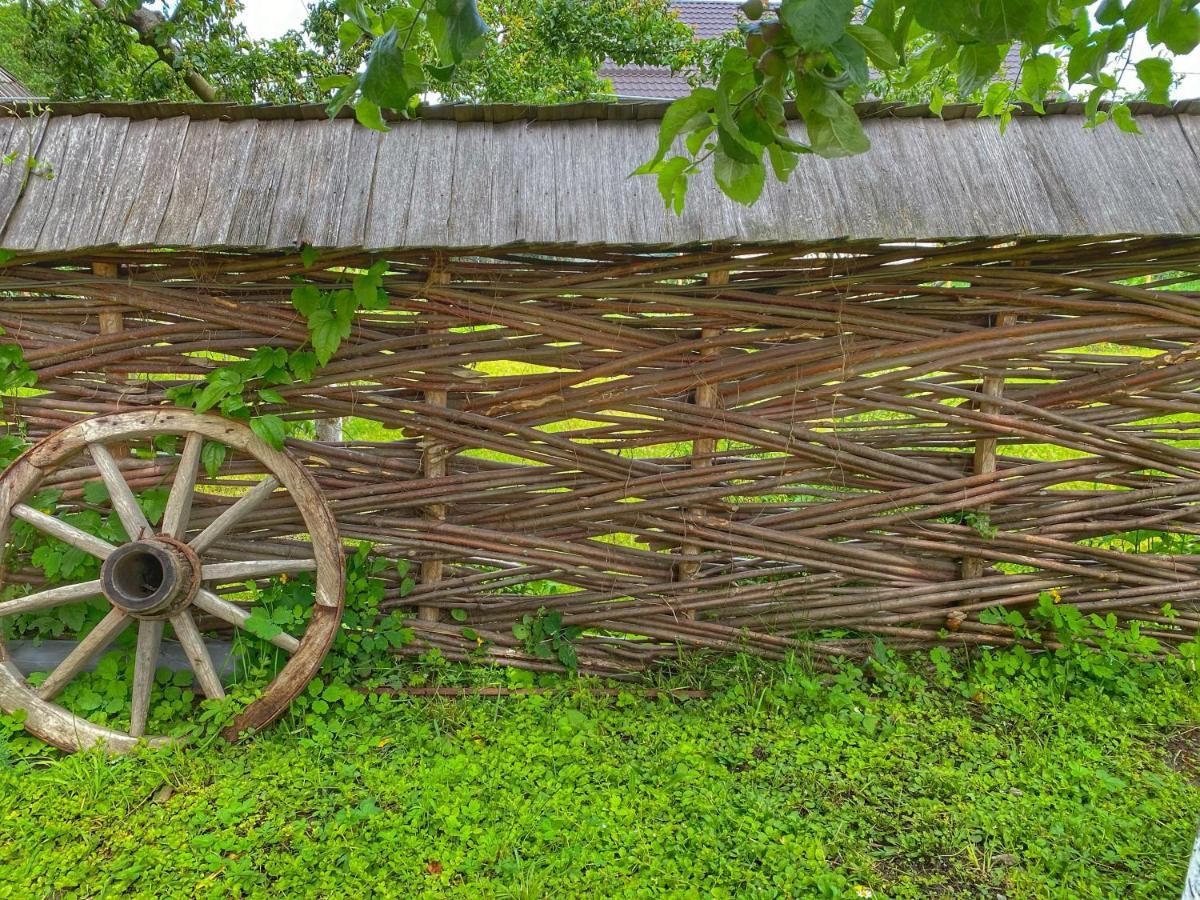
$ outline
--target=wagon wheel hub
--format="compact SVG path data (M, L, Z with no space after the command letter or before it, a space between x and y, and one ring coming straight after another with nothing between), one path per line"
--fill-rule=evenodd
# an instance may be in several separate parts
M174 612L185 607L194 599L201 582L201 565L197 554L186 545L168 536L162 535L152 539L134 542L119 547L105 559L100 572L101 589L105 597L116 607L135 617L143 619L169 618Z

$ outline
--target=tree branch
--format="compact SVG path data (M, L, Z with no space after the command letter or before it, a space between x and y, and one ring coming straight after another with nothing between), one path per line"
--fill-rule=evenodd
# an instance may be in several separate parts
M178 68L178 48L174 41L160 34L159 30L166 20L162 13L140 6L124 17L123 22L136 32L141 43L155 50L161 60L173 69L179 71L188 87L204 102L213 102L219 99L217 89L201 75L189 66L182 70ZM102 11L109 11L105 0L91 0L93 6Z

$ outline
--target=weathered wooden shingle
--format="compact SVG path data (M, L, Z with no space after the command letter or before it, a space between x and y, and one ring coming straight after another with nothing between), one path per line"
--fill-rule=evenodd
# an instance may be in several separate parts
M804 156L787 184L769 174L761 201L748 208L721 195L708 172L695 176L682 217L665 210L653 178L629 176L654 150L661 107L440 107L379 134L345 118L329 121L315 107L255 108L169 104L69 104L42 118L0 117L0 152L32 148L40 167L56 177L26 177L16 165L0 168L0 247L49 253L105 245L289 249L305 243L324 248L465 248L519 244L674 246L721 241L773 242L1200 233L1200 106L1135 107L1142 135L1128 135L1112 127L1083 129L1080 105L1058 105L1055 115L1014 117L1005 135L969 107L947 107L945 120L883 103L861 108L872 151L838 161ZM788 126L803 140L803 124Z

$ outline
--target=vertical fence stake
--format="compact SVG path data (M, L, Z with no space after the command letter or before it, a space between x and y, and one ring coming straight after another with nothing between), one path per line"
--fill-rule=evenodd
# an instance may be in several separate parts
M680 547L680 559L675 568L676 580L682 583L694 579L700 567L701 546L685 540ZM697 437L692 440L690 463L693 469L706 468L712 464L711 456L716 446L716 441L710 437ZM711 409L717 407L718 395L717 385L704 381L695 386L692 403L700 409ZM729 283L729 270L710 272L705 281L709 286L722 286ZM701 328L700 335L701 339L718 336L721 332L721 328ZM700 350L699 356L701 360L711 357L717 352L714 347ZM696 617L696 611L689 609L683 612L683 617L693 621ZM689 519L700 511L685 507L684 514ZM694 589L688 592L689 597L695 593Z
M447 446L426 435L422 455L422 473L425 478L439 478L446 476ZM423 585L432 585L441 581L444 573L444 562L440 559L427 559L420 564L420 580ZM448 391L439 389L431 389L424 392L424 402L430 406L444 407L448 406ZM443 285L451 282L450 273L436 263L429 273L427 285ZM442 523L446 517L446 504L430 504L423 509L425 518L433 522ZM440 617L438 607L418 606L417 615L419 621L437 622ZM436 347L445 343L444 328L430 328L430 347Z
M100 335L118 334L124 331L124 315L121 311L102 310L99 314ZM118 264L98 261L92 264L92 273L100 278L115 279L119 277L120 271ZM128 378L105 370L105 379L108 383L122 386L126 393L132 385ZM129 446L122 443L113 445L110 449L114 457L120 459L130 457Z
M989 435L977 439L973 459L973 474L995 473L998 442L997 436ZM979 408L981 412L987 413L996 412L996 405L988 401L998 399L1002 396L1005 379L1003 375L985 375L982 380ZM983 575L985 567L985 560L979 556L964 556L961 561L961 576L963 580L975 579ZM1016 323L1016 313L1005 312L992 318L991 327L1008 327ZM986 513L989 507L985 504L977 509L981 513Z

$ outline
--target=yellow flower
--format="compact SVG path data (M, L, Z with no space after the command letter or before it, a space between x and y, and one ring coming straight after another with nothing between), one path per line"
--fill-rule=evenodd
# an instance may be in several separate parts
M1061 594L1057 588L1052 588L1049 592L1052 599L1053 603L1057 604L1061 602L1062 600Z
M287 573L280 573L280 579L281 583L285 584L289 581L289 577Z

